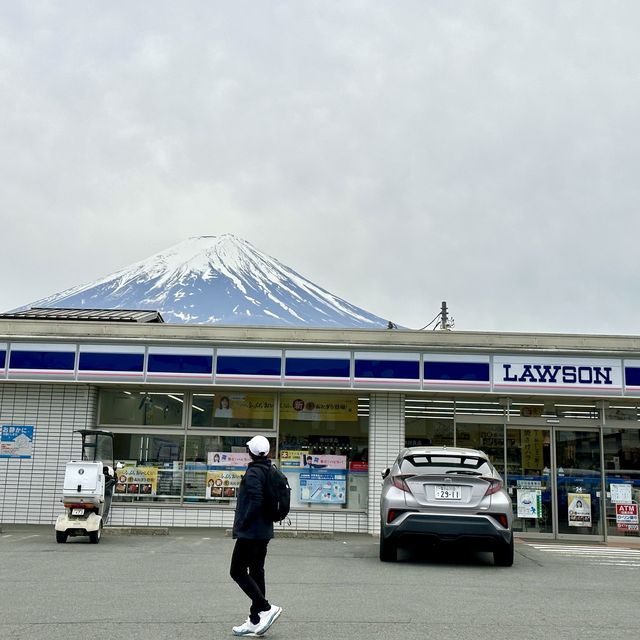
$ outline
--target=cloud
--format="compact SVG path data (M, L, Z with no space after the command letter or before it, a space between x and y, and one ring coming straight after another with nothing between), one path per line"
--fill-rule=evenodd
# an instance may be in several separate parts
M8 309L109 273L193 235L233 232L338 296L405 326L424 326L447 299L459 330L634 333L638 307L633 295L639 269L636 255L639 78L634 66L640 52L635 30L640 11L636 3L530 2L336 2L217 3L10 3L1 9L0 44L2 84L10 89L0 103L0 169L2 173L2 224L10 236L1 253L0 307Z

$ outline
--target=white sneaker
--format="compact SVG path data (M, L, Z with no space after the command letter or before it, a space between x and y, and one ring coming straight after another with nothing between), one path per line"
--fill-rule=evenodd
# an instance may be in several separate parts
M256 637L257 633L256 632L260 623L256 624L251 623L250 617L241 625L232 628L233 634L237 636L245 636Z
M278 618L282 612L282 608L276 605L271 605L270 610L259 613L260 620L255 631L256 635L261 636L267 631Z

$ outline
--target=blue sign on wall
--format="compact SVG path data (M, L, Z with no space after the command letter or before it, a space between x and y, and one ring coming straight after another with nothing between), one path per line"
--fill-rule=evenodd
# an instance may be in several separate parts
M0 434L0 458L12 458L31 459L33 450L33 442L34 426L14 425L3 425Z

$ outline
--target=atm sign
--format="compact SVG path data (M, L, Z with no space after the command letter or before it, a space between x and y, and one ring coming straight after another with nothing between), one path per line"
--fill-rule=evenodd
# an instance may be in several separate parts
M617 529L623 531L638 531L638 506L636 503L628 504L622 504L618 503L616 506L616 517Z

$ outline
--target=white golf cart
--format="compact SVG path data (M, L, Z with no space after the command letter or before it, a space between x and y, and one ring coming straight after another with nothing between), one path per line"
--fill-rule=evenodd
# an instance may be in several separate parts
M91 543L98 543L101 537L102 529L108 517L115 483L113 448L113 434L107 431L85 429L76 431L82 435L82 459L78 461L71 461L66 464L62 499L66 511L57 518L55 525L56 539L57 543L66 543L68 536L88 536Z

